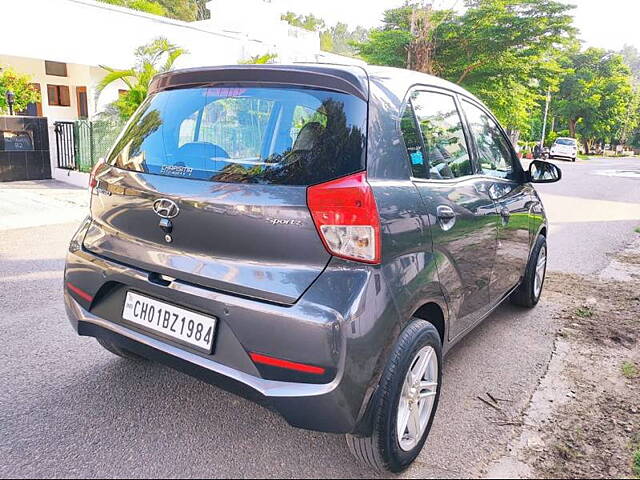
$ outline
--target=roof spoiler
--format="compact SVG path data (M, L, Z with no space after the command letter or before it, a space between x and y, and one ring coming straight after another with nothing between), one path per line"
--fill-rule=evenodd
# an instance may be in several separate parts
M149 94L171 89L217 85L228 83L238 84L275 85L284 85L320 88L353 95L368 102L369 92L368 78L363 68L347 68L320 66L234 65L232 66L222 66L176 70L158 75L153 80L149 89Z

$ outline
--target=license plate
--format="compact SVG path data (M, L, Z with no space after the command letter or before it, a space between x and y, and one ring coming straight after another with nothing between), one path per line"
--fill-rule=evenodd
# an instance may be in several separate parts
M126 296L122 317L126 320L144 328L206 351L210 353L212 349L217 319L175 306L129 291Z

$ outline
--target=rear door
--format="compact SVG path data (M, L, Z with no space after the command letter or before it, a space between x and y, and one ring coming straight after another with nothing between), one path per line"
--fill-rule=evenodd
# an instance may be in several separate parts
M422 152L414 152L411 156L414 183L420 192L430 219L433 244L441 283L446 289L451 316L450 337L452 339L472 326L489 308L489 283L495 255L498 220L494 202L478 181L457 100L453 94L444 91L424 90L414 92L408 105L412 107L422 137L423 145ZM405 119L404 124L408 126L410 119ZM410 115L411 107L404 113Z
M285 304L294 303L324 269L330 257L317 233L306 203L306 186L327 181L362 170L364 166L367 102L351 95L323 90L281 86L267 87L227 86L222 88L186 88L159 92L149 99L135 115L97 175L91 205L93 222L84 242L85 248L94 253L155 274L161 274L213 289Z
M531 187L524 182L524 172L510 142L494 118L482 107L466 99L462 101L472 137L476 147L482 177L480 181L484 183L486 190L496 203L500 217L495 265L492 272L490 289L493 302L498 301L515 286L519 283L524 272L529 255L530 241L529 217L531 202Z

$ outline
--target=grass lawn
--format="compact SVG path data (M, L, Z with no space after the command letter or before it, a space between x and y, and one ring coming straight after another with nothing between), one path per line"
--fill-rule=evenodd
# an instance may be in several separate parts
M597 158L598 159L606 159L627 158L640 158L640 156L634 155L630 156L624 155L617 156L619 155L588 155L580 154L580 153L576 156L581 160L588 160Z

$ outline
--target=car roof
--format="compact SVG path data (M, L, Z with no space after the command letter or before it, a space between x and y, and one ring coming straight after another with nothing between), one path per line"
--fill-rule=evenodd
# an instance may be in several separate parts
M263 83L276 83L297 84L331 89L355 95L366 100L369 98L369 81L374 82L394 94L401 102L409 88L418 85L440 88L467 96L482 104L480 100L460 86L435 76L405 69L367 65L366 66L317 63L296 63L290 64L243 65L228 65L183 69L166 72L155 77L149 89L150 93L175 88L203 85L214 82L238 82L247 81Z
M368 74L371 80L376 81L388 87L393 86L397 95L404 96L408 89L414 86L424 86L437 88L451 91L468 97L482 104L484 103L467 90L456 84L436 76L406 69L368 65L364 67Z

